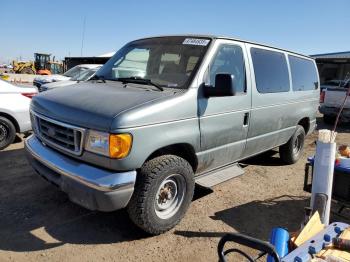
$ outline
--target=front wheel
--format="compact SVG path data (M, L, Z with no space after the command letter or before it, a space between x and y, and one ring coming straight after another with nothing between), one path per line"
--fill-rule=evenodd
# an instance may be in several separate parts
M150 160L145 163L138 174L134 193L128 205L128 212L132 221L143 230L151 234L156 235L165 232L169 230L179 223L185 214L192 200L194 189L194 176L192 168L188 162L182 158L172 155L164 155Z
M5 148L14 142L16 135L16 131L15 127L12 122L8 119L0 116L0 150L4 149Z
M285 144L279 147L279 153L282 160L287 164L292 164L296 163L299 159L301 157L304 145L305 135L305 131L303 127L299 125L297 125L295 132L288 142Z

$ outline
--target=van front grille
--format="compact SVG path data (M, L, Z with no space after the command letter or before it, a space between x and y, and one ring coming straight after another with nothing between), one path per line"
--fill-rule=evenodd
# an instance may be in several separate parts
M82 153L82 148L84 133L84 129L56 121L42 116L34 113L33 112L31 117L32 121L33 129L35 133L42 141L55 148L67 151L67 152L79 155Z

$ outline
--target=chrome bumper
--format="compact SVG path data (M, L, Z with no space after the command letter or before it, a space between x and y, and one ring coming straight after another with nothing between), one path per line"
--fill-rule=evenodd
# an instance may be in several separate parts
M25 142L25 146L29 161L33 167L40 175L61 188L61 190L67 193L72 201L85 207L92 210L111 211L125 207L130 199L133 192L136 179L136 171L132 171L117 173L90 165L76 160L58 152L44 145L33 134Z

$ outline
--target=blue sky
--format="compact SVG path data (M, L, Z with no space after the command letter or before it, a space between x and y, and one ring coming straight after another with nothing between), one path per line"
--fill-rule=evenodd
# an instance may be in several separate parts
M134 0L121 1L103 0L94 1L86 0L65 0L53 1L43 0L39 1L29 0L2 0L0 12L1 27L0 32L0 62L7 62L14 58L33 59L33 52L47 52L55 54L57 58L80 55L84 16L86 19L86 25L83 55L89 56L97 55L117 50L128 41L145 36L165 34L197 33L223 35L264 43L308 54L342 51L350 51L350 36L349 32L350 18L350 0L263 0L196 0L175 0L171 1L159 0L138 1Z

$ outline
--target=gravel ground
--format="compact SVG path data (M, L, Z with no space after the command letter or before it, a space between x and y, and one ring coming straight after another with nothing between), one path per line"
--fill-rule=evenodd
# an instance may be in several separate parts
M244 175L217 186L212 190L197 187L194 200L186 216L176 228L160 236L149 236L139 230L129 220L125 210L109 213L91 212L70 202L66 195L34 173L26 160L21 139L4 151L0 151L0 261L166 261L217 261L216 247L220 237L226 232L238 231L267 241L271 229L275 226L283 226L292 231L299 229L303 216L304 207L308 206L310 195L302 191L305 164L307 156L313 155L315 149L314 142L317 136L315 132L307 138L305 151L301 160L294 165L286 166L279 159L277 151L272 151L245 161ZM343 126L339 131L337 143L349 143L349 130ZM349 222L344 218L333 216L333 220ZM345 211L344 215L349 217L350 212Z

